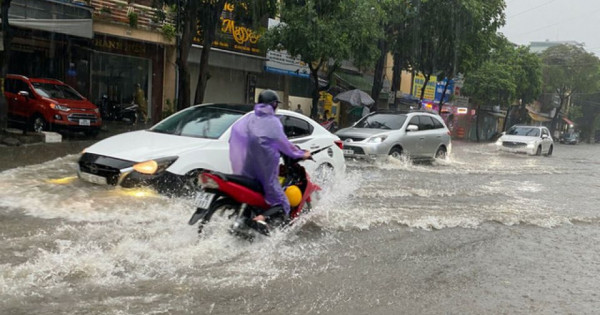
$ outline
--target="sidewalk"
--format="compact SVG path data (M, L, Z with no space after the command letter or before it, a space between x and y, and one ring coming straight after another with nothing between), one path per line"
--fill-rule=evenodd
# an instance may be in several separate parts
M17 167L41 163L61 157L66 155L79 153L85 148L101 140L117 134L135 130L146 129L150 127L150 124L144 125L145 124L132 125L119 121L105 121L100 133L96 138L87 137L81 133L66 133L62 134L62 142L58 143L43 143L43 137L30 132L24 135L19 133L13 134L0 133L0 140L10 137L11 141L18 140L21 144L17 146L11 146L0 144L0 172L9 169Z

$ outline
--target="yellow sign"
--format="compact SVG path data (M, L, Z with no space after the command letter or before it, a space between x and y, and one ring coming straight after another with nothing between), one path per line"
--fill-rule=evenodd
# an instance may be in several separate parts
M424 92L423 98L429 100L435 100L435 92L437 77L433 75L431 75ZM420 98L421 96L421 91L423 86L425 82L425 77L421 74L417 74L414 79L413 96Z

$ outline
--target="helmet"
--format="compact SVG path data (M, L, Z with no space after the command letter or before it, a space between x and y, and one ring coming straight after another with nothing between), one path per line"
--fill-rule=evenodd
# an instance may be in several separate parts
M275 91L268 89L262 91L259 95L258 100L259 103L267 104L271 104L275 102L280 104L280 99L278 94Z
M294 185L291 185L285 189L285 194L287 197L291 207L295 207L299 205L301 201L302 197L302 193L298 186Z

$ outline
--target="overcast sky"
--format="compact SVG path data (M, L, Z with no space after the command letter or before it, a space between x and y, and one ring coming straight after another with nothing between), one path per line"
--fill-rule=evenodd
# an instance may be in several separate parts
M500 31L511 41L517 44L526 45L533 41L575 41L584 43L586 50L600 57L600 0L506 0L506 24Z

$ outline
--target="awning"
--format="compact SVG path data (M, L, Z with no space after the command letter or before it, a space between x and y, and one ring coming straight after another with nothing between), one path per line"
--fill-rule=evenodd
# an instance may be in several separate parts
M551 121L552 119L548 117L540 115L534 112L529 111L529 115L534 121L545 122Z
M570 121L568 118L564 117L562 117L563 121L565 121L568 125L572 127L573 125L574 127L574 122Z
M9 9L9 24L16 27L39 30L70 35L87 38L93 38L92 17L93 8L87 5L73 2L50 0L13 0Z
M30 29L40 30L50 32L66 34L90 39L93 38L92 19L67 19L63 20L51 19L9 19L9 24L13 26Z

